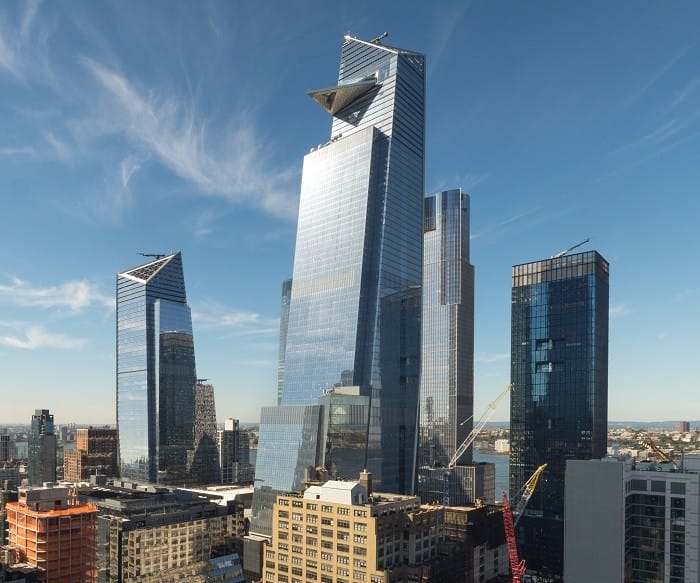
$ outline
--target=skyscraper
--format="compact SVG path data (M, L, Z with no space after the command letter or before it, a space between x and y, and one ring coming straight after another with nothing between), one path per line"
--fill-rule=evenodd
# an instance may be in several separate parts
M221 471L217 446L217 435L214 387L203 380L196 383L195 390L194 441L193 449L188 452L188 470L193 481L198 484L209 484L218 483L221 478Z
M456 451L471 430L473 410L474 308L474 269L469 260L469 196L458 189L439 192L424 199L424 253L420 401L417 493L423 502L439 501L462 506L486 494L492 499L493 492L483 493L483 468L472 465L471 447L463 454L452 471L445 470Z
M289 319L289 307L291 296L292 279L288 279L283 282L280 319L279 357L278 362L278 374L277 405L281 404L281 400L284 383L285 357L286 351L286 341Z
M608 292L609 263L595 251L575 254L555 256L549 259L514 266L512 274L512 321L511 376L515 388L511 395L511 422L510 487L511 495L516 494L540 464L548 465L518 525L518 540L529 570L561 578L563 569L564 497L564 478L567 459L589 460L604 457L607 445Z
M187 477L187 451L192 449L195 401L194 388L196 381L195 362L191 316L186 299L181 255L178 251L117 275L117 416L120 444L121 478L145 482L181 481Z
M57 442L54 430L54 417L48 409L36 409L31 421L30 433L28 439L28 478L31 486L39 486L46 482L56 482L56 466Z
M279 410L263 409L256 472L256 498L253 504L253 530L257 529L263 506L269 514L277 494L301 488L305 465L325 464L318 424L324 416L317 404L326 389L337 387L357 387L357 408L365 410L366 440L356 444L380 489L391 493L411 491L415 467L415 437L420 349L420 290L422 275L422 215L424 160L424 55L346 36L342 48L338 84L309 94L333 118L330 141L312 150L304 159L299 214L283 368L284 377ZM347 477L355 476L363 467L355 467ZM356 419L347 426L356 427Z

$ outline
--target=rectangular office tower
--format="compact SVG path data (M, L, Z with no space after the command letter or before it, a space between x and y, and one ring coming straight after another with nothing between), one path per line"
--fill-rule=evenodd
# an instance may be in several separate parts
M193 448L196 373L191 316L186 299L181 255L178 251L117 275L117 419L119 435L120 471L122 479L140 482L181 482L187 479L187 452Z
M306 465L327 465L331 476L352 478L366 466L383 492L410 492L415 468L415 439L420 357L420 289L422 278L422 215L424 171L424 55L346 36L342 48L338 84L309 94L333 118L330 140L314 149L304 159L294 264L287 322L280 411L263 410L256 470L256 499L253 505L253 528L255 533L264 506L269 516L277 494L300 489ZM335 417L336 437L332 443L319 433L327 411L317 401L330 388L348 388L332 402L344 401L347 418ZM361 439L351 441L341 436L343 426L355 437L357 426L367 427Z
M514 387L511 397L510 420L511 424L510 491L513 498L541 463L548 465L518 525L517 534L519 544L529 570L554 579L561 578L563 567L564 502L564 479L567 459L599 459L605 455L607 444L608 298L609 264L595 250L514 266L512 276L512 313L511 376Z
M57 448L57 441L54 428L54 415L47 409L36 409L31 421L31 426L28 438L28 477L30 486L41 486L44 482L56 482Z
M469 260L469 196L458 189L440 192L424 199L424 253L419 438L418 455L418 480L416 492L424 503L437 501L455 505L464 505L483 494L475 490L471 447L462 455L452 470L446 470L456 451L471 430L473 409L474 307L474 269Z

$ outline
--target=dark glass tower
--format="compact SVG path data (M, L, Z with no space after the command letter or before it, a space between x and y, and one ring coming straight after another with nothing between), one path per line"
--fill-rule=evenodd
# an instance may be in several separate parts
M423 285L420 406L418 461L418 483L416 492L424 502L443 501L462 506L485 494L474 487L471 447L462 455L453 471L446 473L445 468L472 428L473 400L474 317L474 269L469 260L469 196L457 189L440 192L424 199L424 262Z
M511 415L510 493L515 495L540 464L548 464L517 528L518 541L529 570L560 579L563 571L564 474L567 459L599 459L607 454L608 292L609 263L595 251L556 257L512 267L512 327L511 372L514 389L511 395Z
M48 410L36 409L31 421L31 426L28 441L28 477L30 486L40 486L45 482L56 482L56 467L57 441L54 429L54 415Z
M193 447L196 371L190 309L187 305L181 255L178 251L117 275L117 419L119 434L120 469L122 478L144 482L179 482L187 479L187 454Z
M266 530L256 519L274 498L262 502L260 494L298 490L302 485L304 467L327 461L317 458L325 438L310 428L314 420L322 421L324 413L316 409L325 390L334 387L358 387L355 405L366 412L367 440L356 445L373 475L377 490L396 492L411 491L415 464L415 438L420 350L420 289L422 277L422 217L424 166L424 55L346 36L342 51L337 85L309 93L333 118L330 140L312 151L304 159L299 214L283 368L285 375L279 404L287 412L263 410L256 470L256 499L253 504L253 531ZM341 465L353 478L364 468ZM354 418L346 425L351 431L364 422Z

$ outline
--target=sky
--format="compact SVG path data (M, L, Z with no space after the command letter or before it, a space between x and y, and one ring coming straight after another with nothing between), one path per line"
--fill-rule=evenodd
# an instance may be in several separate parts
M302 158L309 149L329 139L331 119L306 93L335 83L343 34L369 39L387 30L386 43L427 54L426 193L459 186L471 195L471 260L476 269L475 410L477 417L509 381L511 265L550 256L586 238L610 263L609 420L700 419L700 392L697 372L700 283L698 232L700 169L700 4L693 2L522 2L518 1L392 2L99 1L47 2L5 0L0 5L0 423L28 422L35 408L50 408L58 423L115 423L115 274L144 262L139 253L182 251L189 305L192 309L198 374L215 385L217 417L257 422L261 406L275 404L281 283L291 275ZM493 420L508 419L508 404L502 404Z

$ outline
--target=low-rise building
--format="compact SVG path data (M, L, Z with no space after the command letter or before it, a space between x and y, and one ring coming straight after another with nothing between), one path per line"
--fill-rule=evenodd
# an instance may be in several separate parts
M364 472L360 482L331 480L320 486L310 486L301 494L279 495L273 509L273 534L271 542L265 551L263 581L286 583L301 581L318 581L322 583L346 583L350 581L366 581L370 583L385 583L403 581L421 581L429 572L429 563L435 556L442 537L443 507L436 505L421 505L419 497L371 492L371 475Z
M99 509L96 564L99 582L145 582L149 581L170 582L207 580L211 559L229 554L242 547L240 543L245 533L245 522L242 503L228 503L218 495L156 487L124 487L106 486L81 490L78 498L91 502Z

